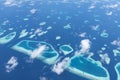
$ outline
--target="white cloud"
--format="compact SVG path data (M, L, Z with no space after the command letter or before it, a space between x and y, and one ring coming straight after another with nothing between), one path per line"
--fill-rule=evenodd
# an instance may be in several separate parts
M45 77L41 77L38 79L43 80L49 80Z
M101 61L104 63L109 64L110 63L110 59L108 54L106 53L104 54L99 54L100 58L101 56Z
M13 56L13 57L10 58L10 59L7 63L5 67L6 68L6 72L12 72L10 71L14 70L14 68L18 65L17 58Z
M111 42L111 44L116 46L119 47L120 47L120 39L116 39L118 40L113 40L115 41Z
M80 45L81 49L80 52L83 53L88 52L91 46L91 43L89 39L86 39L82 40Z
M4 3L5 6L18 6L22 4L22 1L10 0L6 0Z
M43 44L42 46L40 46L32 52L30 58L33 59L39 56L46 48L45 44L44 46Z
M58 74L59 75L64 71L66 63L67 63L70 58L68 57L64 59L60 62L58 63L57 63L53 66L52 71Z
M30 10L31 14L35 14L37 10L33 8L33 9Z
M88 33L84 32L78 35L81 37L86 37L86 34Z

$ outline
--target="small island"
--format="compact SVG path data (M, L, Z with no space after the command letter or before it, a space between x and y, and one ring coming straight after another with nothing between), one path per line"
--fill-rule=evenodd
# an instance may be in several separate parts
M8 43L15 38L16 34L16 32L12 32L7 35L1 38L0 39L0 44L4 44Z
M60 50L65 54L63 55L71 54L69 53L73 52L73 48L69 45L62 45L61 47L60 45Z
M120 62L115 65L115 70L117 74L117 80L120 80Z
M110 80L108 71L100 64L97 64L99 63L93 60L94 59L85 58L81 56L78 55L71 58L71 59L66 66L68 67L66 69L70 72L82 77L84 77L91 80Z
M35 56L37 52L38 53L36 57L35 58L39 59L48 64L53 64L55 62L59 55L56 50L52 47L52 45L42 41L37 41L27 40L23 40L21 41L12 47L12 49L13 49L20 52L24 53L30 56L35 54ZM41 51L40 50L42 49L38 49L38 47L43 46L43 45L47 48L43 49L43 51ZM39 51L41 52L40 54Z

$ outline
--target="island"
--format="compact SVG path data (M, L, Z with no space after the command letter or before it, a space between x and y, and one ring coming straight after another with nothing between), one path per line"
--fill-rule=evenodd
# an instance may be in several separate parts
M73 52L73 48L69 45L62 45L61 47L60 45L60 50L65 54L63 55L71 54L69 53Z
M117 74L117 80L120 80L120 62L115 65L115 70Z
M12 32L10 33L5 36L0 38L0 44L4 44L8 43L15 38L16 34L16 32Z
M36 57L38 59L39 59L48 64L52 64L55 63L55 62L59 55L57 51L54 49L52 45L46 42L40 41L27 40L23 40L21 41L15 45L11 47L11 48L15 50L23 53L30 56L35 54L36 56L36 53L38 53ZM44 49L43 49L42 53L39 54L38 52L35 52L38 48L38 47L43 46L43 45L47 47ZM40 51L39 49L38 51Z
M82 77L87 78L85 79L96 80L110 80L109 74L107 70L108 69L106 69L100 64L96 61L95 61L92 59L83 57L83 56L78 55L73 57L72 57L68 63L69 64L66 64L67 69L66 67L66 69L70 72Z

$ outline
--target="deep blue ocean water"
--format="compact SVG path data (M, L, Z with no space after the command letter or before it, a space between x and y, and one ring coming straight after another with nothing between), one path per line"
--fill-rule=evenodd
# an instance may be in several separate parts
M92 44L91 45L90 52L94 52L94 56L92 56L93 59L101 61L100 60L99 53L98 53L102 46L103 47L105 43L107 45L106 50L103 51L103 53L108 53L109 56L111 60L110 64L104 64L103 62L103 65L109 72L111 80L117 80L117 76L115 71L114 68L115 64L119 62L120 58L119 56L115 57L114 56L112 50L118 47L116 46L111 45L111 42L115 40L120 38L120 20L119 15L120 17L120 11L119 9L120 5L117 3L120 1L101 1L95 2L90 0L82 1L81 2L77 0L75 1L73 0L69 1L65 0L63 1L59 0L55 1L45 0L35 0L31 1L27 0L20 3L19 2L23 0L14 0L16 5L5 5L5 0L1 0L0 3L0 28L1 28L7 31L2 35L0 37L2 37L7 34L11 32L16 31L17 32L17 36L12 41L7 44L3 45L0 45L0 80L43 80L39 78L42 77L46 77L47 80L88 80L71 73L65 70L61 75L54 74L51 70L51 66L48 65L39 60L35 59L32 63L27 63L26 60L30 57L22 53L15 51L9 48L11 47L20 41L25 39L30 40L45 41L49 43L59 52L59 46L58 44L62 45L65 44L69 44L73 47L74 51L70 56L73 56L74 52L78 50L79 49L80 41L83 39L90 39L90 40ZM23 29L27 29L28 32L32 29L42 28L42 30L46 30L46 26L47 27L52 25L52 29L48 31L48 33L41 36L37 36L31 39L27 36L23 38L19 39L18 36L21 34L19 34ZM8 74L5 70L5 65L7 62L11 57L12 56L16 56L18 59L19 64L14 70L9 73ZM105 31L110 35L106 38L100 37L100 33L104 31ZM107 8L104 6L111 5L116 5L114 4L118 4L118 6L114 8ZM70 29L64 29L64 27L67 23L68 24L72 25ZM99 29L97 30L93 30L92 27L97 25L99 25ZM84 31L87 35L84 37L80 37L79 34L83 33ZM29 13L31 9L36 9L36 12L33 14ZM46 21L46 25L42 26L39 25L39 23L44 21L45 23ZM56 40L55 37L57 36L61 36L61 40ZM94 7L96 8L90 9L88 8L92 5L96 6ZM106 15L107 12L112 12L112 15ZM5 21L8 20L8 22L4 26L3 23ZM28 18L29 20L24 21L24 18ZM13 28L13 30L9 30L9 28ZM50 19L45 17L50 16ZM99 20L100 21L95 21L95 19ZM92 38L96 38L95 40ZM57 18L60 17L60 19Z

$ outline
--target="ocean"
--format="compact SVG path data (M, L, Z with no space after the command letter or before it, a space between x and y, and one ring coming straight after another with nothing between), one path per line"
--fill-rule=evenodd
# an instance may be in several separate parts
M29 62L29 56L14 50L10 48L15 45L19 42L23 40L43 41L48 43L52 45L54 48L59 54L60 60L64 59L66 57L73 57L76 51L79 51L81 48L81 41L85 39L89 39L90 43L90 47L88 52L92 52L94 54L91 58L95 60L96 61L100 61L102 65L108 72L110 76L110 80L117 80L117 74L114 68L117 63L119 63L120 58L120 54L117 54L117 56L115 56L113 50L116 49L120 52L120 43L119 45L115 44L112 44L113 41L120 41L120 20L119 16L120 8L119 10L120 5L120 1L119 0L113 1L115 0L101 0L103 1L95 0L96 1L88 0L80 0L82 1L76 0L1 0L0 3L0 29L5 31L4 33L0 35L1 38L10 33L15 31L16 33L16 37L8 43L0 45L0 80L90 80L90 79L76 75L77 74L72 73L65 69L60 75L57 74L51 70L53 66L54 65L49 65L36 58L31 62ZM10 72L6 72L6 67L5 67L7 63L12 56L16 57L19 64L11 71ZM65 44L70 45L73 49L74 51L68 55L64 55L60 50L59 47ZM104 57L104 54L107 54L107 56L110 60L109 64L106 63L105 58L104 59L100 57L101 53ZM29 33L25 36L21 38L18 36L20 36L22 31L24 32L28 32ZM84 57L88 56L90 54L86 54ZM88 69L89 71L89 66Z

